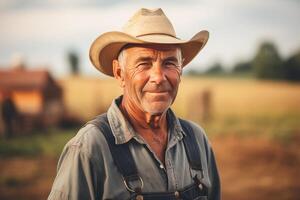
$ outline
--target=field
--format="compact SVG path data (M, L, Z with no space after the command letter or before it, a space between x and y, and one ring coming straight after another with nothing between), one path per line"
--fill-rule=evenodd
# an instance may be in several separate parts
M300 129L299 121L300 117L300 84L283 82L261 81L251 79L209 78L183 78L176 100L173 107L178 116L195 121L202 125L209 135L229 134L248 135L261 135L275 137L287 137L291 134ZM82 78L78 79L73 77L61 81L65 91L65 100L68 112L73 115L80 116L84 121L92 118L99 113L103 112L108 108L111 103L112 99L121 94L121 90L116 81L109 79L102 80L95 78ZM204 93L209 93L209 98L208 103L203 103L203 97ZM207 112L210 114L205 118Z
M220 172L222 183L222 193L223 199L249 200L254 199L260 200L269 199L283 200L288 199L298 199L300 194L300 182L297 178L300 164L300 84L282 82L260 81L251 79L209 78L183 78L179 92L173 108L179 116L197 121L207 132L215 152ZM57 159L66 141L75 134L76 130L68 130L50 129L47 134L41 135L37 133L26 137L16 138L9 141L0 140L0 199L45 199L51 187L55 174ZM70 77L60 81L64 91L66 110L69 114L79 116L84 121L106 110L113 98L119 95L121 91L116 82L111 79L83 78Z

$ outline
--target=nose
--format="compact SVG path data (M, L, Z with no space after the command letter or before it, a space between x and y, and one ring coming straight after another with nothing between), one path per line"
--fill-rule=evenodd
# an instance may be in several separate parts
M166 80L166 78L165 73L161 64L157 63L156 64L155 63L151 69L150 74L150 81L155 83L158 84L159 84Z

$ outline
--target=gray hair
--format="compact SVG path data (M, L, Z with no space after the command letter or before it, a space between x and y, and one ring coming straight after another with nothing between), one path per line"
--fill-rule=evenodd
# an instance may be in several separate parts
M120 66L123 71L125 64L125 52L126 54L125 50L127 49L122 49L118 56L118 59L117 57Z

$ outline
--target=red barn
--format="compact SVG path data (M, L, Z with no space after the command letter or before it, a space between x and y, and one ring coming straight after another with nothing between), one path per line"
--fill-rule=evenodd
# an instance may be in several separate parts
M32 128L38 127L46 127L50 126L57 125L61 119L63 115L64 108L63 103L63 95L61 87L59 86L47 70L38 70L16 69L7 69L5 70L0 70L0 103L3 101L5 94L10 94L11 99L15 105L19 114L20 114L22 123L18 123L21 129L21 130L26 129L32 130Z

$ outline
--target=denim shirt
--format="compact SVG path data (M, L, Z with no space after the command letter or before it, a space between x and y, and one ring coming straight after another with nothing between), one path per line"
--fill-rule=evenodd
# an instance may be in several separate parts
M202 182L208 189L208 199L213 200L220 199L220 183L214 155L203 129L193 122L189 123L195 134L200 149L203 168L203 173L191 169L187 157L182 139L186 136L178 119L174 114L170 108L167 112L168 128L168 142L165 154L165 167L160 161L142 137L136 132L128 121L121 112L118 105L122 97L113 101L107 113L108 120L117 145L126 143L132 139L138 141L133 143L129 143L129 148L137 167L138 172L144 183L143 192L172 192L192 184L194 176L201 177ZM95 125L91 124L87 124L66 144L58 162L57 175L54 181L48 200L63 200L70 199L74 200L97 199L128 199L130 194L125 185L122 176L115 165L107 143L103 135Z

